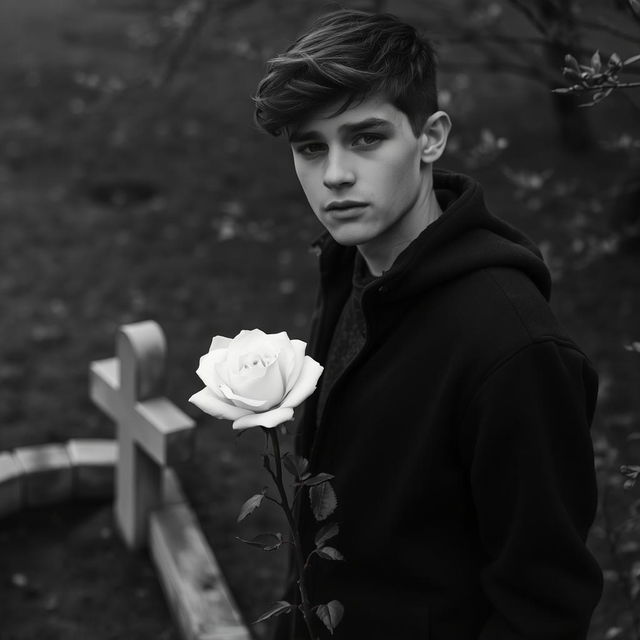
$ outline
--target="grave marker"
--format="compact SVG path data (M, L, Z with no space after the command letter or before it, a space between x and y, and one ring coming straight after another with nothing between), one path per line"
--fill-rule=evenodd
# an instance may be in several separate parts
M162 330L154 321L122 326L117 337L117 357L92 363L90 370L90 394L95 403L113 418L118 426L118 441L73 439L66 443L23 447L10 452L0 452L0 517L10 515L22 508L54 503L73 498L106 498L113 490L113 467L116 466L115 519L127 545L138 548L146 543L183 640L249 640L253 637L244 622L213 553L209 546L171 464L191 452L194 422L161 395L166 346Z
M115 511L117 524L126 543L131 549L146 546L150 512L162 505L164 467L187 458L191 452L194 421L162 395L166 343L162 329L153 320L121 326L116 339L117 357L90 363L90 394L93 401L117 423L117 436L119 456L116 471Z

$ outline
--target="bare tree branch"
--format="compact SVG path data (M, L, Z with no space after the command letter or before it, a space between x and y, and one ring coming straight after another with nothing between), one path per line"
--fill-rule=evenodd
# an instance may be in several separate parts
M596 86L590 87L576 86L573 90L577 92L592 92L599 89L615 89L632 88L636 88L640 87L640 82L622 83L608 83L606 82Z

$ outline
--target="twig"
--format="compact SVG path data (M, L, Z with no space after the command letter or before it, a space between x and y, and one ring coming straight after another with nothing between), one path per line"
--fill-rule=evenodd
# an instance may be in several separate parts
M605 83L600 84L590 87L579 85L575 85L570 88L575 92L590 92L605 89L635 88L640 87L640 82L622 83L609 83L605 82Z

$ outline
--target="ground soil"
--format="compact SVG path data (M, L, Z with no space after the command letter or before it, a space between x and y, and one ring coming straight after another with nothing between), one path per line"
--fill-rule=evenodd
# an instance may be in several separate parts
M227 3L233 10L218 11L168 83L154 89L148 78L161 77L176 37L169 16L177 1L5 0L0 6L0 299L0 450L79 437L113 437L113 426L87 399L88 362L113 355L115 330L123 323L152 318L164 327L169 345L167 396L198 421L196 453L178 472L244 616L253 620L279 595L286 559L241 545L234 537L282 527L277 515L262 509L240 527L234 522L240 504L264 484L259 457L264 443L259 432L237 438L226 425L204 417L185 400L200 386L194 371L213 334L234 335L240 328L258 327L305 339L315 288L315 258L306 247L320 230L297 187L285 144L262 135L252 126L250 96L262 72L262 59L277 50L305 21L300 5L275 2ZM590 638L633 638L632 611L638 617L637 578L640 556L634 530L613 531L627 521L638 492L623 489L619 465L639 463L640 355L624 347L640 339L640 273L637 244L624 238L612 215L622 177L629 174L633 155L609 144L627 134L637 137L640 119L624 99L614 98L588 113L599 150L575 155L558 144L547 91L516 77L470 73L463 69L442 75L455 125L450 148L441 165L480 177L493 211L526 231L541 246L555 276L552 303L561 321L593 360L602 378L594 432L602 504L589 543L605 571L605 595L594 616ZM0 522L0 636L1 640L143 638L174 640L177 635L147 555L127 552L114 531L110 504L72 504L24 512ZM408 2L386 3L400 13L411 8Z

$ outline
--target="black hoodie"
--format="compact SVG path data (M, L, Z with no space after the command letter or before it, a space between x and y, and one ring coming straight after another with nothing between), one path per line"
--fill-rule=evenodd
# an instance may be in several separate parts
M388 271L365 286L360 299L366 335L361 349L325 392L326 403L316 426L318 393L308 400L297 438L298 452L310 459L310 471L332 473L339 506L329 520L339 522L340 534L329 543L343 552L344 562L313 557L308 572L311 602L318 605L336 599L344 605L344 616L332 636L338 640L525 640L584 640L601 591L601 570L584 544L598 502L589 428L597 394L597 376L588 360L560 326L549 308L550 276L536 247L522 234L487 211L480 186L465 176L434 170L434 190L444 213L402 252ZM308 354L324 365L337 321L351 291L356 248L339 246L326 233L320 241L321 288ZM304 500L299 515L306 557L319 526ZM285 615L275 637L287 638ZM319 637L331 637L320 623ZM296 637L306 637L299 622Z

